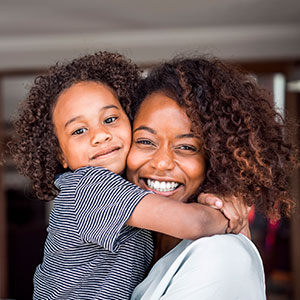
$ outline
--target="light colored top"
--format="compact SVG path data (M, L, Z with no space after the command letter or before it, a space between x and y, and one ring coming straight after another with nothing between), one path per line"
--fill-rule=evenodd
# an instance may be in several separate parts
M45 245L43 262L37 267L34 278L34 299L72 299L77 300L81 299L122 300L129 299L135 286L144 278L146 270L149 266L152 258L152 241L151 232L125 225L128 219L138 203L148 193L125 180L120 176L100 167L85 167L72 172L66 172L57 179L55 183L60 191L59 195L55 198L50 217L47 239Z
M142 283L137 286L132 295L132 300L155 300L159 299L168 300L180 300L184 299L193 300L210 300L214 299L223 300L265 300L265 281L262 261L257 249L251 241L243 235L225 234L227 235L217 235L210 237L201 238L195 241L184 240L159 260L153 267L148 276Z

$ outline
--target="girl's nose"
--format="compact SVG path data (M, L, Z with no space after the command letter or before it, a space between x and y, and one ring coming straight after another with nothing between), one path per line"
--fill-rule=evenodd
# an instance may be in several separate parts
M151 166L156 169L161 171L172 170L174 167L175 166L173 154L169 149L158 149L154 154L154 155L151 160Z
M106 142L110 141L112 138L112 136L109 130L103 126L100 126L96 129L92 130L91 135L91 144L93 145L97 145Z

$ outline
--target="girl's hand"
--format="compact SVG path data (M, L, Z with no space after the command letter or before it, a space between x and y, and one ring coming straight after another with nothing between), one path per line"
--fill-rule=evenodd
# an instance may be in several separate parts
M251 207L247 206L242 200L234 196L229 196L220 198L213 194L205 193L201 193L198 197L198 202L220 210L228 220L228 224L227 233L241 233L251 239L250 230L249 228L248 217Z

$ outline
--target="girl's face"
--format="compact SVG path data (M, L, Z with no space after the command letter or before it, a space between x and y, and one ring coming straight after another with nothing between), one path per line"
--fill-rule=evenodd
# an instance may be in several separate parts
M195 193L205 177L205 161L201 146L201 142L191 131L191 122L182 108L174 100L159 92L148 96L141 105L134 121L133 130L133 141L131 149L127 159L127 175L129 180L147 190L151 190L157 193L183 202L187 202L189 197Z
M58 139L61 150L60 161L64 167L73 170L86 166L101 166L106 168L115 173L119 173L123 172L131 141L131 130L130 123L118 100L112 91L106 86L102 84L94 82L81 82L73 85L62 93L58 98L52 116L56 134Z

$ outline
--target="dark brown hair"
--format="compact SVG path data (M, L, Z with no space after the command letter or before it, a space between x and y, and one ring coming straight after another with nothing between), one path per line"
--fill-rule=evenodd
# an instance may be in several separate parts
M202 140L207 162L206 178L201 186L200 191L215 193L219 195L234 195L241 198L251 207L254 203L256 208L262 210L268 217L276 219L282 214L289 216L293 203L288 192L288 176L293 168L299 165L296 155L296 150L288 140L287 129L284 121L274 108L272 97L267 91L258 85L254 77L240 70L237 66L231 65L214 58L197 57L195 58L178 58L154 68L147 77L141 82L137 96L132 108L135 115L143 100L152 93L161 92L177 101L180 106L184 108L192 123L193 130Z
M37 77L27 96L21 107L18 118L15 123L15 129L16 133L10 145L10 151L21 173L30 178L33 183L33 188L39 198L46 200L52 200L57 193L53 184L55 176L64 171L58 159L59 144L55 134L52 119L52 111L59 95L66 89L70 87L75 83L83 81L93 81L103 83L109 87L114 91L122 106L125 112L129 115L132 96L136 89L140 74L137 66L121 55L116 53L103 52L99 52L92 55L87 55L66 63L58 63L50 68L46 74Z

